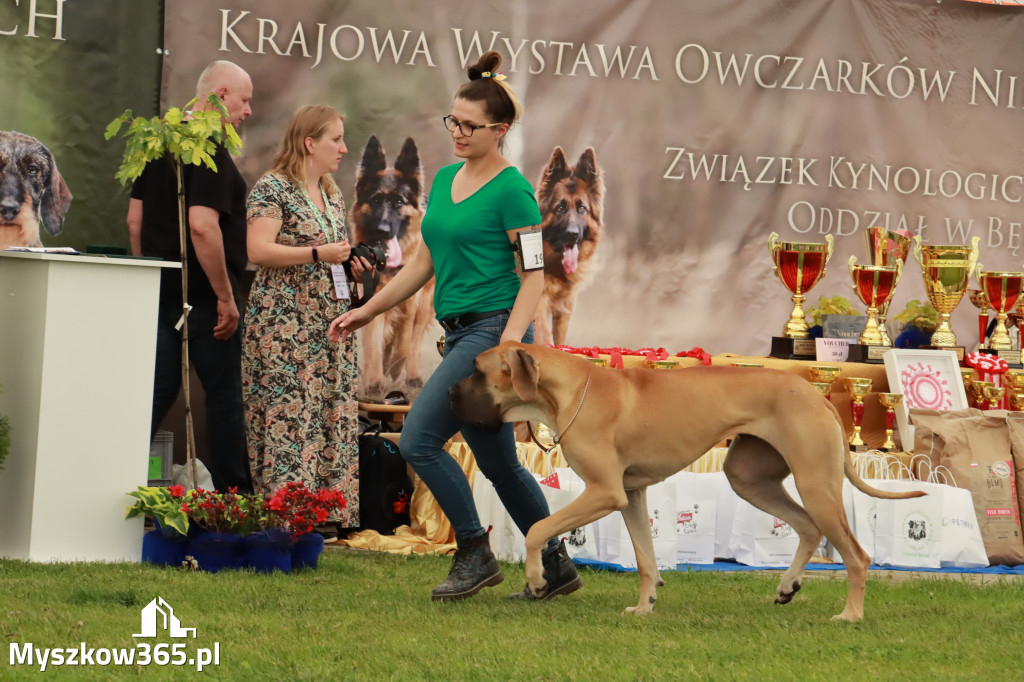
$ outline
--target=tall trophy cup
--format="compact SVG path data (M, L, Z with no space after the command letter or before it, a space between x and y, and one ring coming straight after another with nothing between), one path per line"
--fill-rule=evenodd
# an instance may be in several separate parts
M902 401L904 395L897 393L879 393L878 396L879 401L885 410L885 440L880 449L887 452L894 450L896 446L893 438L895 419L895 409Z
M969 300L974 307L978 309L979 348L986 348L985 341L989 318L988 311L990 306L984 289L979 288L977 289L969 289L967 293Z
M853 430L849 438L849 443L851 450L862 451L866 449L866 445L861 436L861 428L865 407L863 399L871 390L872 380L868 378L862 378L850 377L845 380L851 400L850 406L853 426Z
M863 234L872 265L879 266L894 266L897 260L904 265L909 254L912 241L909 232L878 227L873 227L865 230ZM878 317L878 328L883 341L882 346L891 347L892 343L887 332L886 321L891 298L880 306Z
M961 245L924 245L919 235L915 235L914 240L915 244L914 255L921 266L926 290L930 302L940 314L941 321L931 338L931 346L936 349L955 350L959 361L963 361L965 348L956 344L956 337L950 326L950 315L963 298L969 280L974 271L978 256L979 236L972 237L971 246Z
M816 357L815 341L810 338L804 312L802 307L807 293L826 273L826 265L833 252L834 242L832 235L826 235L826 243L784 242L778 241L778 233L772 232L769 237L769 248L773 264L773 271L792 294L793 307L789 320L784 326L782 337L772 337L771 357L787 359L810 359Z
M881 307L890 301L902 273L903 263L899 259L894 260L895 265L886 266L874 265L856 265L857 256L851 256L848 264L853 281L853 289L867 309L868 318L857 344L850 344L848 362L882 363L883 354L891 345L891 341L880 333L878 315Z
M1014 348L1006 326L1009 311L1014 309L1021 294L1024 283L1024 272L984 271L979 263L977 276L980 287L985 293L989 304L996 313L996 325L989 340L987 352L997 355L1007 361L1011 365L1019 367L1021 362L1021 351Z

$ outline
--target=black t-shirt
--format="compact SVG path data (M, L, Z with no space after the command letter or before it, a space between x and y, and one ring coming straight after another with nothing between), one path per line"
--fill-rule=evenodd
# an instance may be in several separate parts
M217 173L204 166L186 165L184 171L186 210L193 205L218 210L227 270L237 304L242 307L240 281L247 265L245 205L247 193L246 184L225 147L219 144L213 156ZM141 247L143 256L159 257L169 261L180 261L180 249L176 181L172 163L167 156L148 164L133 186L131 196L143 201ZM196 256L189 232L187 236L187 252L189 275L188 295L190 303L216 305L216 296ZM180 270L163 269L160 302L161 306L181 308L181 287Z

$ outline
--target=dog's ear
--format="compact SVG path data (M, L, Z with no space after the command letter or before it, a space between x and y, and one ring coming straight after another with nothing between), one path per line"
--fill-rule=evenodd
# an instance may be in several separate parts
M395 162L395 170L401 173L404 181L410 185L413 193L419 193L422 173L418 151L415 143L412 138L407 138L404 143L400 152Z
M548 163L539 180L537 192L538 196L544 196L549 188L570 175L571 171L566 161L563 150L560 146L556 146L553 151Z
M47 149L46 152L51 171L51 178L40 201L40 220L46 232L52 235L57 235L62 231L64 218L72 200L72 195L58 170L52 154Z
M590 209L597 221L602 220L604 185L601 171L596 161L596 153L592 147L588 147L581 155L573 172L575 177L586 183L590 189L591 201Z
M539 371L537 362L529 352L521 348L509 348L505 353L503 358L510 368L513 387L519 397L526 402L536 399L539 376Z
M356 189L356 201L365 201L373 194L377 185L377 174L386 169L386 159L380 143L376 137L372 135L366 144L357 174Z

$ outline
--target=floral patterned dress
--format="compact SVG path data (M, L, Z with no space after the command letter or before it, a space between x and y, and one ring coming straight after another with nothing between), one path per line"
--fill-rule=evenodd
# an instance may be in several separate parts
M268 495L287 482L300 481L313 490L325 488L343 492L348 505L329 520L350 528L359 525L358 462L357 356L354 335L341 344L332 343L327 334L330 321L349 308L349 301L336 301L330 266L321 262L279 268L259 267L248 300L243 337L242 384L249 461L255 492ZM276 243L292 246L312 246L325 244L335 236L326 234L303 190L281 173L268 172L256 183L247 200L247 220L264 217L283 221ZM348 239L343 198L338 193L328 199L338 240Z

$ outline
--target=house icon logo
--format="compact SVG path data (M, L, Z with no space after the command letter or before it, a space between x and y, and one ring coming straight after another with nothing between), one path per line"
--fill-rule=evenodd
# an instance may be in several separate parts
M179 620L174 614L173 608L164 600L158 596L141 610L141 633L132 635L137 638L143 638L156 637L158 625L168 632L169 636L173 638L187 638L190 632L193 639L196 637L196 628L182 628Z

